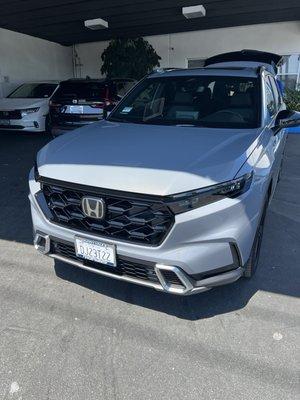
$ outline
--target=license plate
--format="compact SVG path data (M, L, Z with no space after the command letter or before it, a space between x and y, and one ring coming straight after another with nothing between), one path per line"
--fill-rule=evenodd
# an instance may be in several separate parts
M77 257L87 260L111 266L116 266L116 247L113 245L105 243L100 241L88 239L77 237L75 239L75 245L76 253Z
M10 125L10 120L4 120L0 119L0 125L2 125L6 126Z
M83 106L77 105L73 106L70 106L70 113L79 114L83 114Z

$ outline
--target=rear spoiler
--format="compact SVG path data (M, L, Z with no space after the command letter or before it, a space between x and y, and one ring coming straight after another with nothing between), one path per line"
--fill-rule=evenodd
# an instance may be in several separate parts
M205 62L204 66L206 67L210 65L215 64L227 62L254 62L271 65L276 73L278 72L278 67L284 63L284 59L283 56L273 53L266 52L254 50L245 50L238 51L221 54L208 58Z

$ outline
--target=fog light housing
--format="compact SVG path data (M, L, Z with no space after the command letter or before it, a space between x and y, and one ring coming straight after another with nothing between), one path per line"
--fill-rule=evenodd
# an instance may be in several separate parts
M34 238L34 245L35 249L42 253L42 254L46 254L50 252L50 239L49 235L44 234L40 233L37 232Z

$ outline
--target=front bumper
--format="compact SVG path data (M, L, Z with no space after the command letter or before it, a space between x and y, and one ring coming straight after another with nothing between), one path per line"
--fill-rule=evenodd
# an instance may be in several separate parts
M40 118L40 116L32 118L32 119L27 116L21 119L11 119L7 120L3 124L4 119L0 125L0 130L11 131L16 131L37 132L41 132L45 130L45 117Z
M100 118L92 119L91 120L87 119L81 121L75 122L64 122L62 121L61 123L57 122L54 120L52 124L51 131L52 135L55 137L62 135L70 131L81 128L87 125L89 125L93 123L101 121L104 118L101 116Z
M80 231L55 224L49 220L38 203L36 194L40 191L40 183L35 182L33 169L30 175L30 199L34 233L48 236L51 244L51 238L74 245L76 235L91 239L116 244L118 257L128 257L140 263L151 263L158 278L157 282L146 281L124 276L117 276L109 271L100 270L90 265L86 265L80 260L53 253L50 246L49 250L45 251L50 257L64 261L78 267L118 279L136 283L172 293L183 294L199 293L213 287L236 281L243 273L243 266L249 258L259 218L264 195L259 180L253 182L251 189L238 199L225 199L208 205L176 216L174 225L162 243L158 246L149 246L120 241L98 235ZM184 282L178 287L168 288L163 280L159 280L159 269L168 268L176 274Z
M104 276L131 283L133 283L152 288L156 290L178 295L190 295L200 293L209 290L214 287L234 282L243 275L243 268L239 267L227 272L215 275L201 280L197 280L185 273L183 270L176 266L160 264L147 265L148 274L142 273L134 274L133 269L123 271L105 267L100 264L92 263L88 263L80 259L76 258L75 251L73 255L70 251L73 247L72 243L67 244L46 234L40 232L36 232L34 240L34 245L37 250L43 254L47 255L54 259L67 263L79 268ZM57 252L57 244L64 245L68 250ZM141 265L144 261L134 260L137 265ZM137 269L141 270L141 266Z

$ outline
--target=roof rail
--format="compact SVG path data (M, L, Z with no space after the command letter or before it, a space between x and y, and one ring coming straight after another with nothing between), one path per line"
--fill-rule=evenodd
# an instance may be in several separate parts
M154 69L148 74L150 75L154 73L162 73L169 72L175 70L185 70L186 68L173 67L163 68L159 68L161 67Z
M253 68L249 67L244 67L240 66L242 67L236 66L206 66L208 67L204 67L202 68L206 70L210 69L214 69L227 70L239 70L252 69L253 71Z

